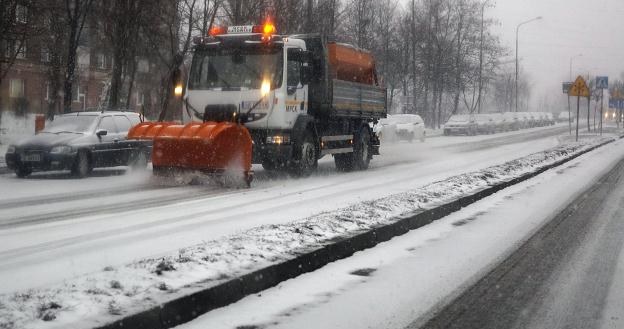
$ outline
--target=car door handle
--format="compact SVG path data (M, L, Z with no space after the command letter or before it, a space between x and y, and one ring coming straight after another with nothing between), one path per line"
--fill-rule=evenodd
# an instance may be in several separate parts
M117 138L113 139L114 144L115 143L118 143L120 141L118 140L120 139Z

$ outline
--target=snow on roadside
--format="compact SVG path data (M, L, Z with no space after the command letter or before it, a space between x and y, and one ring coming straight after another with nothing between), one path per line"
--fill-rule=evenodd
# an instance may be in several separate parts
M106 268L100 272L68 280L55 286L29 290L0 296L0 328L27 328L90 327L103 324L152 307L198 290L207 288L273 264L279 263L331 243L337 239L353 236L376 227L387 225L397 221L400 216L421 211L479 191L492 185L513 179L585 150L610 138L598 138L563 145L482 170L455 176L406 192L371 201L354 204L338 210L326 212L285 224L262 226L233 235L180 250L178 254L159 259L147 259L117 268Z

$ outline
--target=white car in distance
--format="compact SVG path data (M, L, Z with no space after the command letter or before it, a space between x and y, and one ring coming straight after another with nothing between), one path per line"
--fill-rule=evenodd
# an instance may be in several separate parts
M423 119L419 115L411 114L397 114L395 115L388 115L388 117L379 121L377 125L375 125L374 130L382 141L387 142L394 142L404 140L411 142L416 138L422 142L426 141L426 133Z

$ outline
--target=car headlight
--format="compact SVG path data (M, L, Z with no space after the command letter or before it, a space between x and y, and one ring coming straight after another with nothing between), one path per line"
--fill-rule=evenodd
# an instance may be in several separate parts
M16 152L16 147L12 145L11 144L8 148L6 153L8 154L12 154Z
M72 153L72 149L70 146L64 145L59 145L61 146L56 146L51 149L50 153L57 154L63 154Z

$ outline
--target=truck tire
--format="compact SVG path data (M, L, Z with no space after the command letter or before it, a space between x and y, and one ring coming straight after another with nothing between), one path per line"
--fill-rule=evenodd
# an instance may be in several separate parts
M343 171L364 170L368 169L372 155L369 150L371 138L369 130L364 126L356 136L354 143L354 152L350 153L334 155L335 164L338 171Z
M369 130L365 127L360 130L359 135L354 146L354 165L355 169L360 170L364 170L368 169L369 165L372 155L370 152L370 146L371 138Z
M317 148L315 144L314 138L312 133L308 131L304 136L302 141L295 144L296 149L294 162L293 160L289 167L289 171L293 176L302 177L307 177L314 171L315 171L318 165Z

